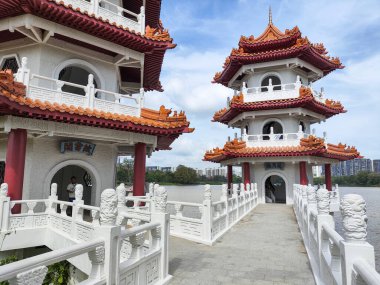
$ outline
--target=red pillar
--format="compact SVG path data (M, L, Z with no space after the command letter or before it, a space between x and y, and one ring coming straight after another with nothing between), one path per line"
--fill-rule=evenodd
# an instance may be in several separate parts
M228 189L231 189L232 188L233 178L233 170L232 165L228 165L227 168L227 181Z
M246 189L246 184L250 184L250 164L248 162L244 162L243 165L243 171L244 185Z
M332 191L332 187L331 170L331 164L325 164L325 182L327 190Z
M133 191L133 195L136 196L144 196L145 181L146 163L146 144L144 143L137 143L135 146L134 167L134 176Z
M305 161L301 161L300 163L299 161L300 178L300 184L303 185L308 185L308 180L307 176L306 163Z
M8 184L8 194L12 200L22 200L24 174L25 160L27 137L27 131L24 129L12 129L9 134L8 138L6 156L5 173L4 178L4 182ZM19 213L21 209L21 205L16 205L13 209L12 213Z

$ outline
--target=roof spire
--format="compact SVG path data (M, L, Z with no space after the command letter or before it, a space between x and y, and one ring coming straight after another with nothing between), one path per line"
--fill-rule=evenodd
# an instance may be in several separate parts
M269 6L269 23L271 26L272 22L272 13L271 6Z

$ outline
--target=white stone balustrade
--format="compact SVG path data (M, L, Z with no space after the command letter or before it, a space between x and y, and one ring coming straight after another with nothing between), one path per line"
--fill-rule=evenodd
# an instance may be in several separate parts
M314 187L294 184L294 210L309 258L315 279L317 285L362 285L366 284L371 285L380 284L380 275L375 269L375 263L374 248L366 241L367 229L366 203L360 195L352 194L345 195L339 204L343 222L344 238L335 231L335 223L331 213L331 203L335 203L336 195L332 196L330 192L324 187L316 191Z
M142 88L139 94L132 95L122 94L95 88L94 83L94 77L91 73L88 78L88 83L86 86L72 83L34 74L30 75L30 71L27 66L27 58L22 58L22 64L15 76L15 80L22 83L27 87L26 96L32 99L37 99L43 102L46 101L52 103L64 104L70 106L86 108L113 113L140 117L141 109L143 106L144 91ZM70 86L83 91L83 95L62 91L62 86ZM105 97L114 99L112 100L105 100ZM128 101L128 104L122 103L123 102Z
M168 252L169 216L166 212L166 191L162 186L155 195L155 207L148 207L145 211L129 208L125 206L124 185L120 185L117 190L107 189L102 192L100 207L84 205L82 198L83 194L83 185L77 185L75 189L75 199L72 203L57 200L57 184L52 184L49 199L33 200L11 201L7 195L7 185L3 183L0 190L0 234L4 237L0 247L1 251L45 245L50 248L51 252L26 259L4 266L0 267L0 281L9 280L16 284L42 284L46 271L46 266L62 260L68 259L75 266L88 275L88 279L80 284L126 284L131 279L136 280L134 284L164 284L169 281L171 277L168 273ZM12 215L11 209L16 205L22 205L21 209ZM132 221L127 227L127 222L119 224L119 217ZM88 256L82 254L88 252Z
M252 87L248 88L247 89L245 81L243 84L241 91L244 97L244 103L253 102L259 102L271 100L287 99L298 98L300 94L299 91L302 86L311 88L311 86L306 86L302 85L299 77L298 76L295 83L284 84L278 85L272 85L270 80L269 86ZM323 103L327 100L324 97L324 91L322 90L318 92L312 89L312 93L315 99Z
M209 245L213 244L234 225L253 209L258 205L258 199L257 184L247 184L244 191L244 186L238 195L237 191L238 185L233 186L235 193L230 197L228 196L227 185L222 185L222 195L219 201L213 202L210 186L205 184L203 203L192 203L176 201L169 201L166 203L174 208L174 213L170 215L170 234L179 237ZM184 216L184 207L193 213L192 217Z
M310 135L302 131L301 125L299 131L296 133L287 133L275 134L272 127L269 134L252 135L248 135L243 132L242 140L246 142L247 147L271 147L294 146L299 146L301 138L306 138Z
M109 1L103 0L92 0L88 1L84 0L56 0L56 2L62 2L66 5L71 5L75 10L78 9L82 12L88 12L90 15L93 14L97 17L107 20L111 23L114 23L118 26L122 26L129 29L139 33L144 34L145 32L145 9L143 5L140 10L140 14L137 14L123 8Z

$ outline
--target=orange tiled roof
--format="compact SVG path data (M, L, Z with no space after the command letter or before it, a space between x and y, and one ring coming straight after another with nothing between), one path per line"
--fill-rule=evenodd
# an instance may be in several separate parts
M64 113L91 118L99 118L115 122L130 122L137 125L155 127L153 128L167 129L186 128L188 133L194 130L188 127L190 123L187 120L185 113L182 111L178 114L175 110L171 116L172 111L163 107L162 105L158 111L145 108L142 109L141 113L141 117L137 117L126 115L107 112L86 108L71 106L64 104L53 103L46 101L36 100L26 97L26 93L25 86L21 83L14 81L13 73L9 70L4 71L0 71L0 97L6 98L10 101L18 104L16 105L29 107L33 110L39 110L49 112L58 112L64 114Z
M282 99L265 101L257 102L250 102L244 103L244 95L241 93L232 97L229 108L224 108L216 112L213 117L213 121L217 121L219 122L226 123L232 119L241 112L248 111L270 109L287 108L301 106L316 112L324 114L328 117L340 113L345 112L343 105L338 101L330 100L328 99L323 103L315 99L312 93L312 90L308 87L301 86L298 98Z
M340 144L336 145L330 144L325 145L324 140L310 135L309 137L301 139L300 144L296 146L268 147L247 147L245 142L235 139L225 144L223 148L215 148L205 153L204 158L205 161L218 162L229 159L240 157L270 157L293 156L310 156L325 157L340 160L348 160L360 157L360 154L355 147L346 147L346 145Z

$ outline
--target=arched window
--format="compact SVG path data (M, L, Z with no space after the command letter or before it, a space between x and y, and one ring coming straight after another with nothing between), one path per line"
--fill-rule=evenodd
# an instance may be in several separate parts
M19 66L18 60L15 54L11 56L6 56L2 58L1 63L1 70L7 70L11 69L14 74L17 73Z
M58 78L59 80L77 84L80 85L87 86L88 82L88 77L90 73L90 72L85 69L82 68L77 66L67 66L60 71ZM62 91L81 95L85 95L85 90L81 88L68 85L65 85L62 87ZM94 85L96 89L98 85L95 79L94 81Z
M249 126L247 124L245 127L245 133L248 134L249 130Z
M262 80L261 85L262 88L261 89L262 92L267 92L268 90L269 89L264 86L269 86L269 84L270 78L274 87L273 86L273 90L281 90L281 86L278 85L281 85L281 81L279 77L274 75L270 75L268 76L267 76Z
M282 126L279 122L275 121L271 121L267 123L266 123L263 128L263 140L269 140L270 138L269 134L271 133L271 128L273 128L273 133L276 134L283 134L283 130ZM283 137L282 135L275 138L280 140L284 138Z
M305 132L305 126L304 122L300 121L299 126L300 124L302 132Z

